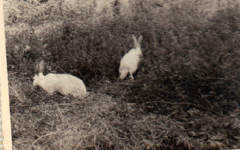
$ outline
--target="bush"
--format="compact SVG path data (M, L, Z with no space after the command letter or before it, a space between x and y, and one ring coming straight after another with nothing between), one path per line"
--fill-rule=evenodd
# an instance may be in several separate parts
M239 56L239 21L238 6L233 7L232 2L229 7L222 8L204 22L205 13L196 12L194 11L200 9L201 1L193 2L181 1L178 3L168 3L170 7L165 8L154 6L155 2L135 1L130 5L138 7L132 7L131 12L128 16L120 14L112 18L105 10L97 19L92 12L93 18L88 18L80 21L76 14L66 17L71 12L62 10L66 14L62 16L63 22L56 28L51 28L43 35L37 35L32 27L34 36L30 36L28 33L24 32L6 42L13 43L19 43L26 46L30 46L31 50L22 63L25 52L23 47L16 55L16 45L7 44L7 48L9 53L9 66L16 67L18 72L29 72L32 76L33 67L25 64L31 64L38 58L42 58L47 60L57 72L64 73L70 73L84 79L87 84L92 81L98 82L105 78L114 81L118 76L118 68L121 57L133 46L133 42L130 37L131 34L140 35L141 33L144 37L142 45L144 56L138 75L138 79L135 83L127 87L132 93L126 95L126 100L140 103L139 98L144 103L166 100L176 102L187 102L211 109L213 109L213 103L222 100L233 100L239 104L239 92L233 89L239 89ZM46 48L42 48L45 43L49 44ZM54 3L48 2L52 7ZM158 109L161 107L154 105ZM72 10L79 13L76 9ZM64 8L65 5L59 5ZM82 14L83 17L88 14ZM22 20L28 23L28 20ZM187 7L191 9L183 9Z

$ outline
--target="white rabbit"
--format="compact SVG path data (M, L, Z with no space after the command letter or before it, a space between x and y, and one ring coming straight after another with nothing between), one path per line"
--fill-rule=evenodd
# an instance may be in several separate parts
M119 79L124 79L127 75L129 73L132 80L134 79L133 75L136 71L138 68L138 64L142 55L141 47L141 43L143 38L142 34L139 38L138 41L134 35L132 35L133 41L134 39L134 44L135 48L132 49L126 54L124 56L121 60L119 69L120 75Z
M36 64L35 69L35 75L33 79L33 85L34 87L38 86L43 88L44 90L50 94L57 92L61 93L63 95L67 95L69 94L75 96L73 97L84 98L88 94L85 86L82 80L74 76L67 74L51 74L53 73L48 74L45 76L43 75L44 67L44 62L43 60L38 64Z

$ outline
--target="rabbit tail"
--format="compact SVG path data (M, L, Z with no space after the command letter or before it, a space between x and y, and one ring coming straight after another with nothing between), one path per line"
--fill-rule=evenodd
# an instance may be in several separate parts
M124 69L126 70L122 70L119 78L122 79L123 79L127 76L128 72L128 70Z

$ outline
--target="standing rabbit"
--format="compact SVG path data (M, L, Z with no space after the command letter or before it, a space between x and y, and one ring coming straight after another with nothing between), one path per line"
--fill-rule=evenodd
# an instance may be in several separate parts
M74 76L67 74L53 74L51 73L44 76L43 73L45 65L43 59L41 62L36 64L35 69L35 75L33 79L33 85L34 87L38 86L43 88L44 90L50 94L57 92L61 93L63 95L67 95L69 94L74 96L75 97L82 98L86 96L87 95L87 91L85 86L82 80Z
M126 53L122 59L121 58L119 70L120 74L120 79L124 79L127 75L129 73L132 80L134 79L133 75L136 71L138 68L138 64L142 55L141 47L141 43L143 38L142 34L139 38L138 41L134 35L132 35L133 41L134 39L134 44L135 48L131 49L127 54Z

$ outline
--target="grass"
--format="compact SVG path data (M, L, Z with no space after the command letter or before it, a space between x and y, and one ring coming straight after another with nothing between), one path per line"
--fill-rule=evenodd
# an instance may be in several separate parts
M130 103L122 102L121 99L113 98L107 95L100 93L92 94L85 100L78 100L71 97L53 96L46 96L46 94L37 92L38 95L30 97L37 97L36 99L20 103L11 103L12 120L13 124L13 137L15 149L76 149L178 149L182 148L189 149L200 149L221 148L227 145L231 147L239 137L237 133L239 128L239 120L235 117L239 114L239 110L231 114L220 117L208 112L204 113L196 108L191 109L187 112L182 111L182 107L177 107L175 111L168 115L155 114L151 113L146 113L141 107L134 103ZM235 139L226 139L230 136ZM13 99L15 95L9 95Z
M43 3L24 1L4 1L6 41L10 95L13 149L20 149L116 149L217 149L240 148L239 140L240 128L239 110L240 100L240 52L239 1L230 0L214 1L204 1L180 0L167 2L162 0L142 1L117 1L100 5L99 1L89 1L55 2L50 0ZM42 90L34 90L32 86L32 78L34 74L33 63L43 58L48 64L45 74L50 72L67 73L77 76L83 80L91 94L85 99L76 99L69 96L49 95ZM127 79L121 82L117 81L119 62L123 55L134 46L130 34L143 35L142 50L144 55L134 81ZM31 50L25 50L28 45Z

